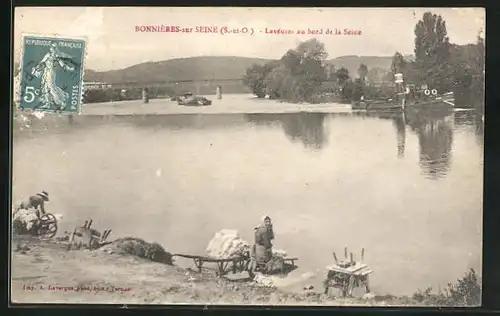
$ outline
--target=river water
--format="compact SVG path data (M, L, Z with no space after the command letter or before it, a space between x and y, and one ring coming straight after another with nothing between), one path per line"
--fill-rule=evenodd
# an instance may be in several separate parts
M112 228L114 237L130 235L158 242L174 253L203 253L213 234L221 229L237 229L246 240L252 241L254 226L258 224L262 215L268 215L273 219L276 238L274 245L299 258L297 273L312 272L315 276L306 281L319 287L327 266L333 262L333 251L342 258L346 246L358 260L361 249L365 248L365 261L374 271L370 282L375 293L407 294L432 286L436 289L454 281L470 268L481 270L482 240L483 130L481 119L469 112L422 114L367 115L359 113L220 114L110 116L90 115L75 116L73 120L54 119L48 128L33 126L29 133L14 132L13 195L14 201L43 189L50 193L51 201L47 206L49 211L65 215L60 230L69 229L89 218L94 220L93 226L100 230Z

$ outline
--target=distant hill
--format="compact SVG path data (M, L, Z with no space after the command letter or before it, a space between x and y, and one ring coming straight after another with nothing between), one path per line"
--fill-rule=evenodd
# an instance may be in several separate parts
M124 69L100 72L94 71L89 69L85 71L85 81L94 81L111 83L130 82L146 82L169 81L197 80L218 79L228 79L241 78L244 74L246 70L254 64L263 64L269 62L271 59L239 57L229 57L223 56L213 57L208 56L204 57L196 57L165 60L165 61L141 63ZM338 68L343 67L348 69L350 74L355 74L360 64L363 63L370 69L375 68L387 69L391 66L392 56L344 56L327 61Z
M101 72L97 72L92 70L85 70L85 81L95 81L111 83L130 82L146 82L169 81L197 80L218 79L226 79L241 78L244 74L246 70L254 64L263 64L269 61L268 59L237 57L229 57L221 56L215 57L208 56L204 57L197 57L165 60L165 61L141 63L124 69Z

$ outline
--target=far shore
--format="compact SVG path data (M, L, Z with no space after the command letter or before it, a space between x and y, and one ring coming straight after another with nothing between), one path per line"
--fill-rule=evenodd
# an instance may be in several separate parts
M273 100L258 98L251 94L227 94L220 100L211 95L205 96L212 101L212 105L206 106L190 106L178 105L176 101L172 101L168 98L162 99L151 99L148 103L144 103L143 100L115 101L83 104L81 113L79 115L89 116L126 115L164 115L187 114L261 114L284 113L298 113L302 112L315 113L350 113L359 112L359 110L352 110L350 104L336 103L320 103L316 104L306 103L290 103L277 100ZM455 111L476 111L472 108L455 108ZM50 115L53 113L46 113Z
M187 106L179 105L174 101L170 101L170 99L153 99L146 103L141 100L123 101L99 103L91 103L83 105L82 114L87 115L119 115L142 114L194 114L198 113L202 114L221 113L267 113L322 112L347 112L351 111L350 105L346 104L334 103L310 104L304 103L300 104L288 103L275 100L264 99L260 99L250 94L226 94L220 100L213 96L205 96L212 101L212 105L208 106Z

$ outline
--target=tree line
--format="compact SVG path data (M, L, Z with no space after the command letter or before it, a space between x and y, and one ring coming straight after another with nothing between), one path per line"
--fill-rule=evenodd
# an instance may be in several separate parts
M451 43L447 33L446 23L441 16L427 11L416 25L414 30L415 40L414 61L405 60L400 52L396 52L393 57L390 74L402 73L406 81L419 85L426 84L431 88L443 93L451 91L455 93L455 102L457 106L474 107L482 110L484 103L484 81L485 49L484 38L478 34L476 43L459 46Z
M325 95L332 94L347 102L359 100L361 96L368 98L380 98L389 97L393 91L391 85L377 88L366 83L370 71L366 65L361 64L355 77L344 67L338 69L327 63L328 54L323 43L315 38L301 43L294 49L290 49L278 60L274 60L263 65L254 65L248 68L244 77L244 82L258 98L266 97L291 102L320 102ZM395 73L402 73L405 81L419 87L425 84L441 93L454 92L457 106L483 107L484 94L484 72L485 52L484 39L478 35L477 43L460 46L451 43L447 35L446 22L440 16L427 11L414 27L415 42L414 60L408 60L398 51L393 57L391 67L383 74L376 74L393 83Z

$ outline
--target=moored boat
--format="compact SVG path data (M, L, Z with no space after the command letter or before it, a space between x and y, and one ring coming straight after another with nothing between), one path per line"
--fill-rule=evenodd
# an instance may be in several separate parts
M391 99L387 99L389 100L377 100L372 102L368 101L367 111L368 110L401 110L402 108L400 103L395 100Z
M419 109L424 110L435 110L452 109L455 107L454 96L453 92L449 92L442 95L425 98L419 99L421 98L405 98L405 108Z
M365 101L353 101L351 104L351 109L354 110L366 110L368 105Z
M388 111L412 109L419 110L449 110L454 108L454 95L452 91L445 94L436 96L428 96L421 98L414 95L405 95L401 101L397 101L397 98L391 99L367 100L362 100L354 102L350 105L353 110L380 111Z
M401 110L401 104L396 101L392 99L383 99L379 100L364 100L353 102L351 105L351 109L354 110L380 111L389 110Z

